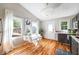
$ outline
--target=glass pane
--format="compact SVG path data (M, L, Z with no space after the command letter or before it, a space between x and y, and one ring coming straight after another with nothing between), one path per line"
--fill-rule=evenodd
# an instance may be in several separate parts
M61 25L67 25L67 22L61 22Z
M32 28L32 32L35 33L36 33L36 27L33 26Z
M21 26L21 22L16 19L15 20L14 18L13 23L14 28L20 28Z
M13 22L13 37L16 36L23 34L22 33L21 29L22 31L22 19L20 18L14 17Z
M61 29L63 30L67 30L67 22L65 21L66 22L61 22Z
M38 23L36 22L32 22L32 33L37 33L38 31Z
M48 31L50 32L54 31L53 30L52 26L53 28L52 24L49 24L48 27Z
M67 30L67 26L62 26L61 29L63 30Z

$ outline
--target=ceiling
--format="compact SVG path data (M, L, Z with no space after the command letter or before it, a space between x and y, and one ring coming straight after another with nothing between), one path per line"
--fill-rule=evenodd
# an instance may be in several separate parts
M29 18L33 20L38 19L33 15L31 13L18 3L0 3L0 15L1 13L4 9L8 9L13 11L15 17L16 16L17 16L25 19L29 17ZM1 12L1 10L2 10L2 11Z
M79 3L22 3L19 5L21 5L27 10L30 12L35 16L41 20L49 20L58 18L71 16L76 15L78 12L79 14Z

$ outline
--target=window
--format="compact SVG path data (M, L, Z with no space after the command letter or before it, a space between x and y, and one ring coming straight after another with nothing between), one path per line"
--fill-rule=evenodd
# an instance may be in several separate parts
M49 24L48 27L48 32L52 32L53 30L52 26L53 28L52 24Z
M37 22L32 22L32 31L33 33L37 33L38 31L38 26Z
M61 29L63 30L67 30L67 21L63 21L65 22L61 22Z
M22 33L22 19L18 18L19 17L14 17L13 22L13 35L15 36L23 34Z

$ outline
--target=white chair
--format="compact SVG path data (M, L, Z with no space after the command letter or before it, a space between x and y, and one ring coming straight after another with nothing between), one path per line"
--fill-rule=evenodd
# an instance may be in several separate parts
M32 42L31 41L31 40L30 36L23 36L24 41Z
M32 42L35 44L36 47L38 45L40 38L41 40L41 36L42 35L38 34L35 33L31 35Z

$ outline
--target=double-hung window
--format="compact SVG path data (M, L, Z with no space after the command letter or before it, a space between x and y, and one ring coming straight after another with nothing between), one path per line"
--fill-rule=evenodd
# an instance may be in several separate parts
M68 21L64 21L62 22L61 23L61 30L67 30L68 29L67 22Z
M22 35L22 19L17 17L14 17L13 22L13 36Z

